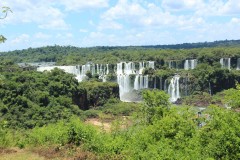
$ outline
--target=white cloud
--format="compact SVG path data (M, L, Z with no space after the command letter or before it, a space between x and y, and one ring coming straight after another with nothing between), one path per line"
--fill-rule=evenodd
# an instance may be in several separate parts
M235 18L235 17L231 19L231 23L233 24L240 25L240 18Z
M52 1L42 0L37 1L27 0L8 0L3 3L3 5L8 6L10 7L13 12L13 13L8 15L8 17L4 20L3 24L10 23L16 24L21 23L33 23L37 24L40 28L50 28L55 27L55 29L66 29L69 27L68 26L64 20L64 15L61 10L51 5L53 5L54 4L50 2Z
M66 30L70 28L70 25L66 24L64 20L60 19L58 19L50 21L47 23L39 25L39 28L46 29L62 30Z
M163 0L162 2L162 6L165 10L172 11L193 10L195 10L202 7L203 5L204 7L204 3L203 0Z
M87 33L89 31L86 29L80 29L79 32L83 33Z
M195 27L193 26L198 26L204 23L205 22L203 18L193 15L180 15L182 14L177 15L170 13L172 12L165 11L160 7L152 3L148 3L148 4L144 6L140 3L133 2L131 3L127 1L129 0L119 0L119 1L115 6L111 8L102 15L103 22L104 21L109 21L116 20L114 21L122 20L134 27L141 28L150 28L154 29L159 28L167 28L171 27L176 28L186 28L187 25L189 29ZM185 0L186 5L189 7L193 6L195 3ZM111 23L109 23L110 25L111 27ZM107 26L107 24L104 25ZM122 11L125 10L127 11Z
M43 32L39 32L37 33L33 36L37 39L48 39L52 37L51 35L42 33Z
M228 0L223 7L221 11L221 13L226 14L234 15L236 14L240 14L240 4L239 0Z
M84 9L95 8L99 8L108 7L108 0L59 0L61 1L57 1L63 4L65 6L66 10L72 10L76 11Z
M112 20L122 18L127 18L143 16L146 12L146 10L139 4L135 2L129 3L128 0L119 0L117 4L102 15L102 18L108 20Z
M90 20L88 21L89 25L94 26L95 26L95 22L94 24L93 20Z
M172 12L176 11L183 12L191 12L191 13L196 15L209 17L210 16L226 16L240 14L240 5L239 0L208 0L210 1L202 0L163 0L162 3L162 7L167 11Z
M75 36L71 33L58 33L56 36L57 39L61 39L68 40L73 38Z
M27 34L23 34L13 39L11 42L13 44L25 43L29 42L30 36Z
M73 38L74 37L72 33L66 33L66 37L69 38Z
M99 30L110 29L115 30L119 30L123 28L123 26L119 23L112 21L103 21L99 24L98 29Z

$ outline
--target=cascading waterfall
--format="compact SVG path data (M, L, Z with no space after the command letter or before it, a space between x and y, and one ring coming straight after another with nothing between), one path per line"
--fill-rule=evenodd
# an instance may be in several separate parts
M172 69L177 69L177 66L175 61L169 61L168 64L169 68Z
M184 68L185 70L194 69L197 65L197 60L195 59L191 59L193 60L185 60L184 64Z
M129 93L134 89L131 87L131 83L130 74L134 74L135 72L135 64L132 62L127 63L125 62L121 62L117 64L117 83L119 84L120 100L125 101L129 101L129 97L125 96L125 95Z
M145 67L145 63L143 62L139 62L139 74L142 74L143 70Z
M238 58L237 61L237 70L240 70L240 58Z
M116 73L118 78L118 82L120 91L120 99L123 101L131 101L131 92L132 94L134 90L138 90L146 88L150 87L149 86L149 76L147 75L141 75L145 67L152 68L154 69L154 62L152 61L148 61L150 62L139 62L139 65L138 70L135 66L135 63L133 62L121 62L117 64L117 69ZM131 78L129 77L134 76L134 81L132 86Z
M180 76L179 75L175 75L171 80L169 85L168 88L168 93L170 96L170 101L172 102L176 102L178 98L179 99L180 98L180 94L179 83Z
M180 69L179 66L179 61L171 60L169 62L168 60L168 65L170 69L176 69L176 70Z
M79 82L83 81L86 77L86 73L89 71L90 71L92 75L97 74L99 75L99 79L103 79L101 80L106 81L106 75L109 74L109 68L108 64L106 65L100 64L89 64L91 63L80 66L79 65L75 66L41 66L37 68L37 71L43 72L44 71L50 71L54 69L54 68L58 68L63 70L68 73L73 74L77 77L76 78Z
M231 58L222 58L220 59L220 63L222 67L222 68L226 68L230 70L231 68Z
M134 98L134 94L138 96L135 92L135 90L137 90L145 89L149 88L149 77L148 75L143 75L141 71L145 69L143 68L153 68L154 70L154 64L153 60L148 62L139 62L139 66L137 67L136 67L134 62L123 62L117 63L117 69L115 73L117 74L117 82L119 85L120 99L123 101L134 101L136 100L136 96ZM69 73L74 74L79 82L83 81L86 77L86 73L90 71L92 75L97 74L99 74L99 78L103 80L105 83L106 79L106 75L110 73L108 64L104 65L105 64L93 64L87 63L89 64L74 66L55 66L45 67L47 66L37 68L38 71L42 71L46 70L49 71L57 67L57 68L62 69L66 72ZM170 99L171 102L175 102L179 97L180 99L179 86L179 77L180 76L176 75L171 79L170 84L169 84L167 80L164 81L160 76L159 80L155 77L154 79L151 79L151 83L155 83L154 84L150 86L154 88L160 87L161 90L165 90L169 94L171 98ZM160 85L157 85L157 81L159 81L160 81ZM138 97L137 100L139 100Z
M128 75L118 75L117 79L119 86L120 98L121 100L125 100L126 99L121 99L121 97L125 94L123 93L127 93L131 91L130 80L130 76Z
M150 68L154 69L154 61L149 61L148 64L148 68Z
M164 91L167 92L168 90L167 86L168 82L167 78L166 80L165 78L164 85Z
M106 64L107 69L106 74L109 74L109 64Z
M136 90L145 89L143 88L148 88L149 84L149 78L147 74L146 76L140 75L136 75L134 82L134 89Z

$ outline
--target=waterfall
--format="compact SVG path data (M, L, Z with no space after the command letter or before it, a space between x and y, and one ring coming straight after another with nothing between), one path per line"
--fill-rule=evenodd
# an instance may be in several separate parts
M179 99L180 98L179 83L180 76L178 75L176 75L171 79L170 84L168 87L168 93L170 96L170 101L172 102L176 102L178 98Z
M143 76L141 74L140 76L139 79L140 77L139 89L143 89L144 87L144 83Z
M209 94L212 95L211 83L209 81Z
M148 88L149 82L148 75L147 75L143 77L144 83L144 88Z
M149 76L147 75L142 75L142 72L146 67L155 69L154 68L154 64L153 60L148 62L139 62L139 68L136 69L135 64L134 62L123 62L117 63L117 69L115 73L117 74L117 82L119 85L120 100L125 101L134 101L139 100L138 95L133 91L142 89L149 88ZM80 82L84 80L87 76L86 75L87 72L91 72L92 75L97 74L99 75L99 79L102 79L105 83L107 79L107 74L109 74L110 73L109 68L109 64L93 64L88 63L84 65L70 66L59 66L41 67L37 68L38 71L42 71L46 70L49 71L55 68L56 67L64 70L65 72L70 73L75 75L77 80ZM154 83L154 88L156 88L156 77ZM134 79L134 85L132 82Z
M222 68L226 68L230 70L231 68L231 58L222 58L220 59L220 63L222 67Z
M95 71L95 65L92 65L91 68L91 73L93 76L96 72Z
M148 63L148 67L154 69L154 61L149 61Z
M139 90L140 88L139 83L140 85L139 79L139 75L136 75L134 82L134 88L135 90Z
M132 62L130 62L126 63L125 61L124 66L125 64L124 73L129 75L130 74L135 74L135 64Z
M97 74L99 74L99 79L102 79L105 83L106 79L106 75L109 74L109 68L108 64L106 65L100 64L91 64L90 63L80 66L79 65L75 66L41 66L37 68L37 71L43 72L44 71L50 71L55 68L58 68L63 70L67 73L69 73L75 75L77 80L80 82L84 80L86 78L86 74L89 70L90 71L92 75Z
M149 88L149 76L147 75L145 76L141 75L136 75L134 82L134 89L137 90L144 89L145 88Z
M124 101L128 101L128 99L124 95L129 93L134 89L131 86L130 74L134 74L135 70L135 64L132 62L127 63L125 62L119 62L121 63L117 63L117 83L119 84L120 100Z
M167 92L167 80L168 82L167 78L164 82L164 91Z
M106 64L107 69L106 74L109 74L109 64Z
M168 62L169 64L169 68L172 69L176 68L176 66L174 66L174 61L170 61ZM176 63L176 62L175 61L175 63Z
M237 70L240 70L240 58L238 58L237 61Z
M144 67L145 63L144 65L144 62L139 62L139 74L142 74Z
M122 75L123 73L123 62L119 62L121 63L117 63L117 75Z
M185 70L194 69L197 65L197 60L195 59L191 59L193 60L185 60L184 64L184 68Z
M129 75L118 75L117 80L119 85L120 97L121 100L125 101L126 100L121 97L125 94L123 93L127 93L131 91L130 80L130 79Z
M188 88L189 77L187 76L183 78L183 85L184 91L182 91L186 94L184 95L187 96L189 95L189 86Z

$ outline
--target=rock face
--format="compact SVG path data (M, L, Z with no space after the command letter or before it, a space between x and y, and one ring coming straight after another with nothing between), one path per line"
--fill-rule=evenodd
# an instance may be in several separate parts
M108 99L113 98L119 98L119 88L117 83L109 82L103 82L105 83L99 82L91 82L87 81L89 82L84 82L80 83L80 86L84 88L86 91L87 103L84 101L84 97L81 102L80 100L81 106L85 104L85 105L87 104L87 108L83 108L85 109L88 109L93 107L100 106L104 105L107 101Z

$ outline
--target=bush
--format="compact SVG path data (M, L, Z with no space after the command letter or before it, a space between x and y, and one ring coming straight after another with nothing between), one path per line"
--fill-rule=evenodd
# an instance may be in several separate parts
M89 110L84 111L84 116L87 118L98 118L99 116L100 111L91 109Z
M131 103L121 102L118 100L114 99L110 99L101 109L104 113L108 114L117 115L128 116L135 111L138 111L140 108L140 104L135 103Z

